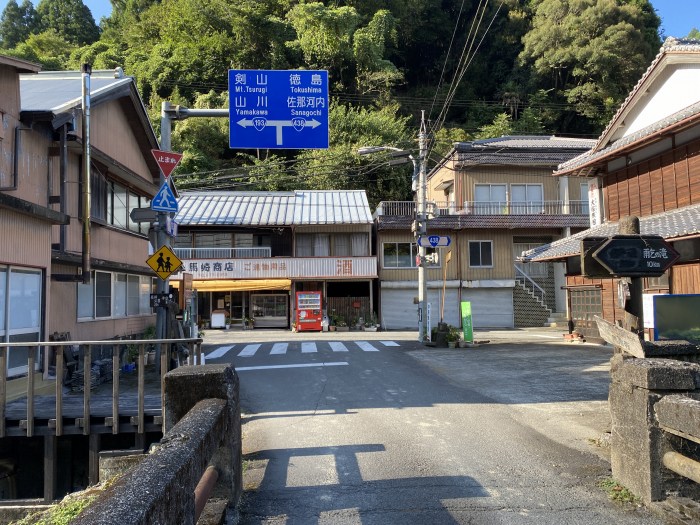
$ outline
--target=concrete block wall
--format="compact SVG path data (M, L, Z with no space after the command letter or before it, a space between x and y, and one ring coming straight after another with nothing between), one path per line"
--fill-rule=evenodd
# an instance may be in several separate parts
M697 497L698 493L697 484L675 474L663 466L663 456L667 451L683 449L684 440L665 431L658 421L657 406L664 397L673 394L681 394L686 397L700 399L700 365L669 359L644 359L625 357L620 352L611 359L611 383L609 395L611 418L611 465L613 478L647 503L664 500L668 494ZM694 435L700 436L700 428L694 428Z
M542 306L542 304L525 290L517 284L513 289L513 298L514 320L515 327L521 328L528 327L539 327L544 326L550 315L550 310Z

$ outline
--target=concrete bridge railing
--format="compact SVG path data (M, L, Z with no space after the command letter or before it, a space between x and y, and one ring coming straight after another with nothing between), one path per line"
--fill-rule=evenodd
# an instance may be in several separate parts
M126 523L137 525L192 525L196 523L195 490L204 473L214 468L231 507L238 503L242 490L241 449L241 421L238 377L232 365L203 365L196 367L182 367L167 373L164 379L164 423L166 431L160 444L112 485L72 523L79 525L122 525ZM202 509L199 500L196 507Z

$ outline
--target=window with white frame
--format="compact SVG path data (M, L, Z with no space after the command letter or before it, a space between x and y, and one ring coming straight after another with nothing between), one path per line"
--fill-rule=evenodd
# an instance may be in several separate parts
M43 277L42 271L14 266L0 266L0 342L33 342L40 341L43 321L42 317ZM9 377L26 374L28 370L28 361L29 351L34 352L35 364L35 370L40 369L40 353L38 348L26 347L16 347L7 349L7 373Z
M540 213L544 212L543 187L541 184L511 184L510 207L511 213L516 214L525 214Z
M492 241L469 241L469 267L493 267Z
M416 259L419 253L418 247L415 243L401 242L385 242L383 245L383 268L417 268ZM426 248L426 255L430 255L439 250L435 248ZM427 266L439 267L441 263L439 259L437 264L427 262Z
M77 283L77 317L81 320L114 318L152 314L150 295L155 289L155 280L151 277L112 272L94 271L89 284Z
M507 207L507 188L506 184L475 184L474 205L473 213L478 214L503 214Z

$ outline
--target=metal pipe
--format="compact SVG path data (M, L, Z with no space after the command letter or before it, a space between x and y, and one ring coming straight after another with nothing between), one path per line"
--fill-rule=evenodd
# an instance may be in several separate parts
M218 469L212 465L208 466L194 490L195 502L195 522L197 522L209 498L218 479L219 475Z
M91 251L91 238L90 234L91 222L91 161L90 138L90 77L92 69L90 64L83 64L81 68L82 78L82 127L83 149L83 166L82 181L83 185L82 200L83 240L82 259L82 279L84 284L89 284L91 267L90 257Z
M60 203L59 208L62 213L66 213L66 200L67 182L68 160L67 127L67 125L62 125L60 132L60 159L59 163L60 179L60 187L59 191ZM65 251L66 245L66 235L67 225L61 225L59 228L59 243L61 252Z

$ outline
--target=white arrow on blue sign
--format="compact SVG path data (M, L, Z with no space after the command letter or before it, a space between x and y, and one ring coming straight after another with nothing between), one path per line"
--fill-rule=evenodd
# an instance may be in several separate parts
M167 181L165 181L151 203L151 209L156 211L167 212L178 212L178 203Z
M430 236L422 236L418 238L418 246L429 248L428 247L436 248L434 247L445 247L450 246L451 242L451 238L448 236L428 235Z

